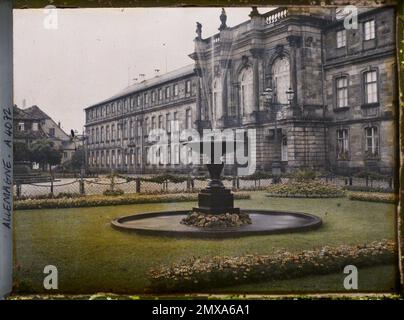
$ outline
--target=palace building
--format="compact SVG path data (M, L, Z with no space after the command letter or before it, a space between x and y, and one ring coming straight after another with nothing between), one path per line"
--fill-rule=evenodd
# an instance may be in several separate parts
M395 166L398 101L396 71L395 12L393 7L358 9L357 24L351 23L349 28L344 27L344 16L337 9L313 8L277 8L261 15L254 6L248 20L234 27L227 26L225 10L220 16L219 34L204 38L202 34L202 25L197 23L195 50L189 56L194 60L193 64L130 86L115 96L86 108L87 159L89 168L107 171L113 168L128 173L154 173L159 171L190 172L189 166L173 160L179 157L179 147L170 148L168 164L158 165L149 162L147 154L152 142L148 140L150 129L162 128L170 134L173 130L214 128L256 129L256 168L260 171L292 171L299 168L311 168L345 174L366 170L392 175Z

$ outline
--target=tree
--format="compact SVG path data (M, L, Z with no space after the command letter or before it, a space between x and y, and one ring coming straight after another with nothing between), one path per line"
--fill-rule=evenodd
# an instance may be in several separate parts
M31 161L31 153L29 148L27 144L23 142L14 142L13 147L13 153L14 161L16 162Z
M81 169L82 165L83 166L85 159L84 149L79 149L77 150L76 150L71 159L70 164L73 169Z
M59 149L56 149L53 142L51 140L44 139L38 140L33 143L30 148L31 156L31 161L39 163L42 167L43 170L45 170L45 166L48 165L50 166L50 171L52 166L60 164L61 162L63 152Z

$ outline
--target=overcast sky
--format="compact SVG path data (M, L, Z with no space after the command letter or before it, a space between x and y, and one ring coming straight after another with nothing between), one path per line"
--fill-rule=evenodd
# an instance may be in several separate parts
M153 77L155 69L160 69L163 74L166 70L166 60L168 71L184 66L193 62L188 56L194 49L193 39L195 38L196 20L203 25L203 37L208 37L219 31L221 8L134 8L132 9L67 9L55 10L57 14L57 28L52 30L54 13L41 10L14 10L14 98L16 104L22 108L24 98L27 106L37 105L52 117L56 122L61 121L64 129L69 132L72 128L81 131L84 124L84 115L83 108L109 97L123 89L141 73L146 74L146 78ZM233 26L247 20L251 7L243 8L226 8L228 26ZM270 8L259 8L260 13L265 12Z

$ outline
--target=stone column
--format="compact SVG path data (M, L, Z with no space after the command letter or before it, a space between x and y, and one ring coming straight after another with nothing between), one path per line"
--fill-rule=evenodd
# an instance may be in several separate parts
M196 123L199 124L202 119L201 116L202 101L201 100L201 81L202 73L200 68L198 67L195 68L195 73L197 76L197 81L196 100Z
M294 92L294 98L292 102L292 107L293 115L299 115L301 112L298 105L298 95L300 95L300 93L298 89L297 78L297 51L299 47L300 49L301 43L301 36L291 35L287 37L287 38L290 48L290 57L291 79L291 83L292 89Z
M1 111L0 122L0 162L1 170L0 187L1 191L0 220L0 299L11 293L12 287L12 280L13 244L12 233L13 187L13 40L13 31L12 0L2 0L0 3L0 107Z
M250 49L251 55L252 53L253 63L253 81L254 101L254 111L257 112L259 111L259 63L262 58L264 50L265 49L259 48L252 48L254 49Z
M223 76L222 89L222 99L221 103L222 107L221 113L223 118L228 116L228 110L229 106L228 99L228 85L227 87L228 81L229 73L228 71L231 65L231 60L229 59L227 60L221 60L220 63L221 68Z

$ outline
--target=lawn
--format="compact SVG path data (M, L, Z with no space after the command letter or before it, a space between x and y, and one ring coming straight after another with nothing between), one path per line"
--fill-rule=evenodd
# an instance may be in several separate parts
M240 200L235 203L242 208L273 209L314 213L323 219L324 225L318 230L302 233L251 237L221 240L203 240L142 236L111 229L110 221L118 216L151 211L188 209L196 204L188 203L145 204L83 208L15 211L15 281L21 291L33 292L45 292L42 285L44 276L43 269L46 265L56 265L59 273L59 289L57 293L88 293L99 292L132 293L147 293L149 269L158 265L181 260L186 257L197 256L260 254L269 254L281 248L293 251L316 248L326 245L359 244L382 239L395 239L395 206L391 204L351 201L346 198L330 199L302 199L268 198L262 193L252 193L252 200ZM332 291L343 289L340 274L270 282L229 288L223 290L241 293L256 292L305 292L313 290ZM395 270L394 266L381 266L359 271L359 281L365 281L364 291L388 291L394 282ZM324 285L319 284L319 277Z

